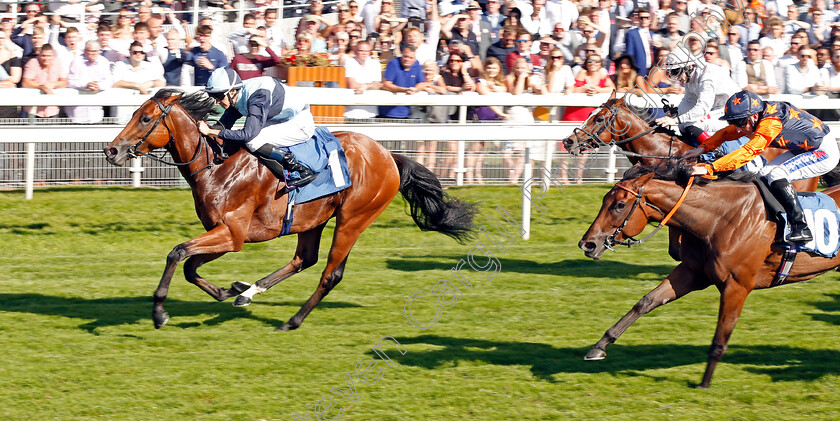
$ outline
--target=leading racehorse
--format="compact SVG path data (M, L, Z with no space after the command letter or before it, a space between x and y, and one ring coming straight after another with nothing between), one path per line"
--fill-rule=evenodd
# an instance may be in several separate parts
M260 293L317 262L320 238L327 221L335 216L336 224L327 263L316 290L295 315L278 329L289 330L297 328L313 308L341 281L349 253L362 232L383 212L399 191L408 202L413 219L422 230L438 231L462 242L471 236L476 206L450 198L443 190L439 181L428 169L405 157L391 153L371 138L357 133L335 132L346 153L352 186L333 195L296 205L290 233L298 233L297 249L291 262L252 285L235 281L230 288L220 288L201 278L196 271L198 267L227 253L241 250L244 243L270 240L280 236L287 205L285 186L251 154L235 145L220 146L215 141L200 135L197 124L215 104L203 91L187 94L175 89L162 89L140 106L126 126L104 150L108 163L122 165L131 157L149 156L154 149L165 148L192 189L197 214L207 232L191 240L178 245L169 253L163 275L154 296L153 320L158 329L170 318L163 307L171 279L178 263L186 259L184 270L185 278L219 301L244 293ZM236 300L239 305L250 304L250 297L241 296Z
M590 360L604 359L605 347L612 343L638 318L659 306L675 300L691 292L714 285L721 293L718 322L708 357L708 363L700 387L709 387L714 369L724 353L747 296L752 290L771 287L784 250L775 244L776 224L768 220L763 201L755 185L743 179L753 176L747 173L734 176L742 181L699 181L688 191L690 166L681 162L679 166L634 167L605 195L599 214L579 243L586 256L598 260L607 248L640 233L649 221L660 221L671 213L668 227L677 227L689 235L684 236L683 260L658 286L646 295L597 342L585 356ZM806 280L840 266L840 255L831 259L800 251L784 284ZM836 202L840 197L840 186L825 191Z
M631 164L652 165L673 157L680 157L693 148L672 131L660 126L652 126L639 115L646 111L635 109L626 103L624 97L618 99L614 90L611 97L563 142L567 150L573 154L605 146L615 145L622 149L621 154L626 155ZM669 255L676 260L680 260L680 233L678 229L669 228ZM793 182L795 190L810 192L816 191L819 181L819 177ZM777 148L768 148L762 155L769 161L785 151ZM839 167L831 172L840 172Z

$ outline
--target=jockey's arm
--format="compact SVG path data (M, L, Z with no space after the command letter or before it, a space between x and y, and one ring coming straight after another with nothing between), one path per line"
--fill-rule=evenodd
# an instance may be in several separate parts
M767 117L760 121L750 140L740 148L722 157L711 164L711 168L716 172L729 171L739 168L752 160L763 152L779 134L782 130L782 123L778 117Z
M228 128L221 130L218 135L221 138L226 141L233 141L246 143L254 139L260 132L268 119L265 108L266 101L253 101L254 97L259 94L254 94L248 102L248 113L243 128L236 130L232 130ZM225 121L219 121L226 127Z
M707 152L714 150L721 146L721 144L727 141L736 139L744 135L744 133L742 129L731 124L718 131L699 145Z
M700 81L700 85L698 91L699 93L693 106L684 113L677 116L678 123L690 123L699 121L711 111L713 107L715 96L715 89L714 82L710 80ZM691 95L687 92L684 99L688 99Z

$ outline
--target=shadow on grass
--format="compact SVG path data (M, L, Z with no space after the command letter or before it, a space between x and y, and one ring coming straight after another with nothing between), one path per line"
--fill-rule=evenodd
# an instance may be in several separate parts
M569 259L556 262L543 262L518 259L503 259L498 259L503 272L545 274L558 274L583 277L600 278L631 277L641 273L653 273L663 278L674 269L677 263L658 265L636 264L613 261L600 261L596 262L589 259ZM449 265L465 256L425 256L418 258L407 256L403 258L386 260L386 264L389 269L410 272L426 270L442 270L449 269ZM430 260L430 257L440 260Z
M28 293L26 294L0 294L0 312L14 312L66 317L92 321L79 325L79 328L85 330L94 335L98 335L97 328L138 323L146 323L151 327L152 297L124 297L93 299L87 299L75 297L62 297ZM169 299L165 302L165 306L171 317L167 327L187 328L201 325L214 326L234 319L250 319L259 321L269 326L279 327L284 321L256 316L246 308L236 308L231 305L232 301L221 302L205 301L195 302ZM330 308L362 307L356 304L340 302L322 302L314 309ZM291 316L303 302L274 302L267 305L292 307L288 315ZM207 315L211 318L200 323L190 322L179 323L177 318ZM266 305L255 301L252 306Z
M609 348L607 359L599 361L584 361L583 357L590 347L568 348L557 348L547 344L523 342L503 342L425 335L417 337L396 339L409 351L404 355L394 352L387 354L401 364L430 369L435 369L465 361L501 365L528 366L535 377L555 383L554 375L564 373L608 373L628 375L646 376L645 370L672 368L706 362L708 346L669 344L627 346L613 345ZM773 381L790 381L815 380L822 377L840 374L840 351L827 349L808 349L786 346L731 346L723 357L722 364L744 365L744 371L770 376ZM442 348L431 350L412 350L412 346L417 344L431 345ZM703 371L698 370L698 383ZM368 353L376 357L372 351Z
M836 325L840 325L840 294L826 294L824 295L832 300L830 301L811 302L809 303L824 313L807 313L815 320L825 322Z

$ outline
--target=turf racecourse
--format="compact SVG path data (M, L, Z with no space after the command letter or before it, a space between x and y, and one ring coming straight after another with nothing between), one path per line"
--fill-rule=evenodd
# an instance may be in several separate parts
M151 297L171 247L203 232L194 212L189 191L177 189L68 188L36 191L34 200L26 203L21 192L0 192L0 403L1 420L230 420L317 419L315 405L324 410L335 400L345 420L696 419L838 419L840 383L840 285L834 272L804 283L752 294L709 391L693 389L702 374L716 319L718 296L714 289L694 293L641 319L609 351L604 362L583 362L587 348L675 265L666 256L664 232L641 248L622 249L598 262L587 260L575 245L597 211L607 186L574 187L564 194L554 189L543 201L548 212L534 215L532 240L508 245L508 253L498 256L502 272L491 282L470 271L471 289L441 314L437 325L423 331L409 323L403 313L406 300L419 290L427 293L469 249L439 234L418 232L398 199L363 236L350 255L344 279L296 332L274 332L313 291L324 264L329 235L325 235L319 264L262 294L247 308L233 308L230 302L217 303L176 272L166 306L172 319L161 331L152 328ZM289 261L295 240L288 238L250 246L202 267L199 272L216 285L228 286L232 280L254 281ZM518 218L521 203L516 188L459 188L450 191L481 204L486 214L499 205ZM406 354L384 347L394 366L380 362L368 375L384 370L376 384L361 383L353 373L358 361L377 356L371 349L388 334L405 346ZM434 301L428 294L412 307L418 318L431 319ZM347 372L355 388L355 398L347 383ZM337 405L326 417L339 416Z

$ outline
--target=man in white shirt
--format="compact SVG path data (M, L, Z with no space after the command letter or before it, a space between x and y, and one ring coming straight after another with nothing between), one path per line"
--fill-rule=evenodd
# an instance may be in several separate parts
M433 0L427 9L426 32L424 42L424 35L417 27L409 27L403 31L403 38L406 43L416 48L416 59L421 65L427 61L436 61L436 54L441 32L441 22L438 13L438 6Z
M75 58L83 54L83 44L82 37L77 28L73 27L66 28L65 37L65 45L60 45L58 38L59 32L58 25L53 25L51 32L49 44L53 47L56 57L59 61L65 73L69 72L70 65Z
M372 46L368 41L359 41L354 48L355 53L355 57L346 59L344 66L347 83L347 87L354 90L355 94L361 94L369 90L377 90L381 88L382 74L381 66L379 62L370 58ZM367 119L374 118L378 112L378 106L346 106L344 115L346 118L357 119Z
M568 31L570 28L572 23L578 21L579 15L577 5L568 0L551 0L546 3L545 9L546 11L546 16L549 21L550 28L553 28L554 24L558 22L562 23L564 30ZM523 9L523 18L526 14Z
M739 62L736 66L733 67L732 74L737 86L745 90L751 91L761 95L774 94L778 93L775 71L772 63L762 58L760 43L756 40L748 43L747 52L747 60Z
M69 67L68 82L68 87L76 89L84 93L96 93L111 88L113 82L111 76L111 66L107 59L101 56L100 51L101 47L98 41L91 40L85 43L83 54L75 58ZM103 107L78 107L65 107L65 112L75 123L86 124L93 124L101 122L104 116Z

